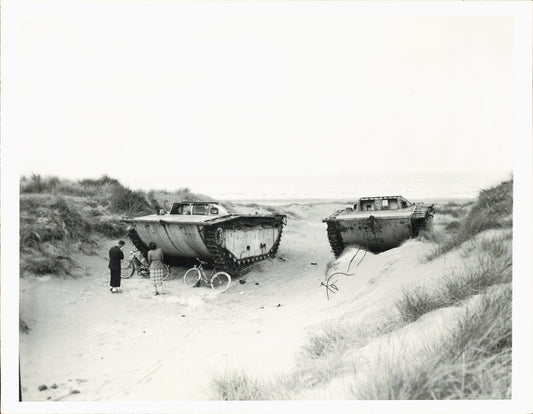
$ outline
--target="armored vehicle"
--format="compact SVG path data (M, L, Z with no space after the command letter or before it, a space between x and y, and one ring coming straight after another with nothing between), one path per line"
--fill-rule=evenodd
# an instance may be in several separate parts
M283 226L286 222L286 216L279 214L229 214L224 207L216 202L186 202L173 203L171 211L134 218L126 218L121 221L129 224L128 235L135 246L146 256L148 245L153 240L163 251L166 259L191 259L198 258L209 262L219 270L223 270L236 277L254 262L275 256L279 247Z
M347 245L354 245L375 253L379 253L398 246L407 239L418 236L420 230L430 227L434 211L433 205L411 203L402 196L381 196L377 197L362 197L351 207L336 211L330 216L322 220L327 224L327 231L330 244L335 256L339 256Z

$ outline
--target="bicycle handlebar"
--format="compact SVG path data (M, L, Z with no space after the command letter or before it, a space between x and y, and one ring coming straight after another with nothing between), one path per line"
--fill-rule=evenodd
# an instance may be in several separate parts
M208 262L203 261L198 258L195 259L202 265L206 265L207 263Z

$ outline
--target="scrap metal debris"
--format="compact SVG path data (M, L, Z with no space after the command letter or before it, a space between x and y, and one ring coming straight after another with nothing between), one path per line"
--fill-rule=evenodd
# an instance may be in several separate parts
M347 268L346 272L335 272L328 276L325 282L321 282L321 286L324 286L326 289L326 294L328 301L330 292L334 294L338 292L338 288L336 284L339 279L335 278L335 280L331 280L338 275L347 276L353 276L357 273L349 273L352 263L355 259L361 250L360 247L353 256L350 261ZM365 250L362 256L357 263L355 267L357 268L365 257L367 252Z

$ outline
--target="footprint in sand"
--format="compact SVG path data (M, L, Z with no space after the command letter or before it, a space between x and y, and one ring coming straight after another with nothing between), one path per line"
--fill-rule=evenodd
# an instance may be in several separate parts
M152 300L159 300L161 295L148 294L144 293L139 293L137 296L137 298L141 299Z

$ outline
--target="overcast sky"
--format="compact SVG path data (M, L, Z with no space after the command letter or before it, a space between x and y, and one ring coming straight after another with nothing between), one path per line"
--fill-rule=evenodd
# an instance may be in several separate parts
M285 2L192 3L164 1L90 1L68 2L41 1L14 9L18 18L10 19L17 29L10 32L17 49L10 63L16 74L17 104L11 107L19 116L15 128L20 146L20 174L35 173L73 178L94 177L106 174L119 179L226 175L315 174L375 172L512 171L512 152L514 97L514 29L512 17L498 16L409 15L407 7L402 15L362 15L366 9L355 3Z

